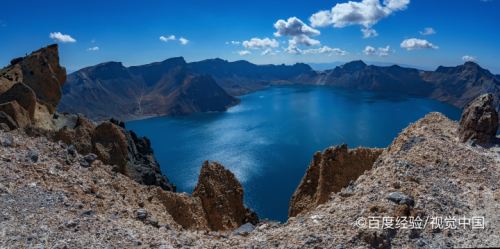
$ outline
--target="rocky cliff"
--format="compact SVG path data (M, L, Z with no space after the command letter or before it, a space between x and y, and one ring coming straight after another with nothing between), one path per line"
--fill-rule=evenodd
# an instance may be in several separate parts
M66 114L57 113L56 110L62 95L62 87L66 78L65 69L59 65L58 45L52 45L34 52L25 57L12 60L11 64L0 71L0 127L4 130L25 129L32 135L42 135L57 141L62 141L71 146L72 150L88 155L81 163L88 166L97 158L108 164L115 165L117 171L130 177L140 183L148 185L157 185L167 190L175 190L175 188L161 172L159 165L155 158L148 139L136 136L133 132L127 131L122 123L115 121L95 124L82 115ZM116 70L105 72L109 77L113 78L120 74L119 67L115 67Z
M289 217L293 217L302 212L310 211L319 205L328 201L330 194L339 192L343 188L347 187L350 183L354 181L367 170L371 169L375 161L382 152L382 149L359 148L349 150L346 144L326 149L323 153L317 152L299 185L291 199L289 209Z
M59 65L58 49L57 45L52 45L34 52L29 56L12 60L10 65L0 70L0 113L3 112L0 116L10 116L13 122L7 121L9 128L26 127L31 125L48 129L54 128L51 119L62 96L62 87L66 79L66 70Z

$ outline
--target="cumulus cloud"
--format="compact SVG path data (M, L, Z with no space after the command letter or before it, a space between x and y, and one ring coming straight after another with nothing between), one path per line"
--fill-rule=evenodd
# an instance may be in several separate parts
M93 46L95 47L91 47L86 50L90 51L98 51L100 48L97 46Z
M374 37L378 36L378 32L375 30L371 28L362 28L361 30L363 34L363 38L367 38Z
M179 40L180 44L183 45L187 45L189 42L189 40L183 37L180 37Z
M241 56L243 56L251 54L251 52L247 50L243 50L236 52Z
M312 27L323 27L332 26L337 28L341 28L354 25L359 25L363 27L362 31L365 38L376 36L376 31L371 27L382 19L387 17L396 11L400 11L406 9L410 2L410 0L384 0L382 5L379 0L363 0L360 2L349 1L345 3L338 3L330 10L322 10L312 15L309 19L311 23Z
M310 36L315 36L320 34L320 31L317 30L307 25L302 21L296 17L291 17L286 20L286 21L281 19L277 21L274 25L274 26L277 31L273 34L277 37L286 36L297 36L301 35Z
M366 46L363 51L364 54L369 56L374 55L380 56L382 57L387 56L391 53L390 46L375 48L371 46Z
M65 34L63 34L60 32L53 32L49 34L49 37L54 40L57 41L64 43L72 43L76 42L76 39L75 39L69 35Z
M323 46L323 47L312 49L310 49L302 50L302 54L320 54L337 55L346 55L347 53L347 52L339 48L332 48L327 46Z
M160 41L164 42L175 41L180 41L178 42L182 45L185 45L189 43L189 40L183 37L178 38L174 35L164 36L163 35L159 37Z
M176 39L175 35L170 35L168 36L160 36L160 38L159 39L164 42L173 41L177 40Z
M265 50L260 54L264 56L267 55L275 55L280 52L278 51L280 50L274 50L270 48L269 48Z
M462 58L463 61L466 62L475 62L477 60L476 57L469 55L464 55Z
M401 47L407 50L424 49L438 49L438 46L435 45L428 41L423 39L411 38L409 39L403 40L400 45Z
M423 35L431 35L436 34L436 31L431 27L428 27L424 28L424 30L420 31L420 34Z
M277 40L268 38L267 37L262 39L260 38L252 38L249 40L243 41L242 46L248 49L258 49L275 48L279 46L279 42Z

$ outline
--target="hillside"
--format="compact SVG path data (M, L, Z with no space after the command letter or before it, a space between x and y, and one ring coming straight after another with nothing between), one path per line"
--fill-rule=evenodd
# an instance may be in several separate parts
M489 93L500 97L500 82L497 77L473 62L469 62L455 67L440 67L434 71L425 71L397 66L380 66L368 65L361 61L353 61L330 70L314 71L310 66L300 63L292 65L256 65L244 60L231 62L220 59L212 59L196 62L186 63L181 56L163 61L140 66L124 67L121 63L110 62L83 69L69 75L63 90L63 95L59 110L64 112L83 113L93 119L100 120L112 117L128 120L160 115L180 115L198 112L223 111L230 106L237 104L238 100L232 97L253 92L274 85L292 85L297 84L322 85L359 90L376 91L403 95L433 98L463 109L466 104L479 95ZM494 104L500 109L500 103L497 97ZM188 90L194 86L197 90Z
M173 58L162 62L150 64L138 67L124 67L120 62L108 62L91 67L85 68L69 75L63 90L63 96L58 110L62 112L81 113L95 120L104 120L111 117L126 120L141 118L150 116L177 115L189 114L194 112L223 111L239 102L239 100L229 95L208 75L194 73L188 69L185 61L181 58Z

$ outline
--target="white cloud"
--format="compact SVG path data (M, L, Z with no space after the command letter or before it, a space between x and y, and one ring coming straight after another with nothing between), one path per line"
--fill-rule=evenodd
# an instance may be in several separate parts
M378 36L378 32L375 30L371 28L362 28L361 30L363 34L363 38L367 38L374 37Z
M370 46L366 46L364 50L363 51L364 54L367 55L372 55L376 53L376 49L374 47Z
M466 62L475 62L477 60L476 57L469 55L464 55L462 58L463 61Z
M91 47L86 50L90 51L98 51L100 48L97 46L93 46L95 47Z
M241 56L243 56L251 54L251 52L247 50L243 50L236 52Z
M406 9L410 2L410 0L384 0L382 5L379 0L363 0L360 2L349 1L345 3L338 3L330 10L322 10L312 15L309 19L313 27L321 27L332 26L337 28L341 28L353 25L359 25L363 27L362 31L365 38L376 36L377 32L371 27L382 19L397 11L400 11Z
M438 49L438 46L435 45L428 41L423 39L412 38L402 41L400 45L402 47L400 48L405 48L406 50L425 49Z
M160 36L159 39L164 42L172 41L176 40L176 39L175 35L171 35L167 36Z
M278 51L280 50L274 50L274 51L270 48L269 48L265 50L260 54L264 56L265 55L275 55L280 52Z
M278 41L274 39L266 38L260 39L262 38L252 38L249 40L243 41L242 46L248 49L258 49L275 48L279 46L279 42Z
M320 31L317 30L307 25L299 19L296 17L291 17L286 20L286 21L281 19L277 21L274 25L277 31L273 34L277 37L286 36L297 36L301 35L310 36L315 36L320 34Z
M239 41L228 41L224 43L227 45L239 45L242 43Z
M189 40L183 37L180 37L179 40L180 44L183 45L187 45L189 42Z
M309 46L313 46L320 45L320 41L315 39L310 38L309 36L303 35L298 35L300 36L295 36L290 40L289 41L289 47L290 45L295 46L302 45Z
M69 35L65 34L63 34L60 32L54 32L50 33L49 37L54 40L57 41L64 43L72 43L76 42L76 39L75 39Z
M364 54L369 56L374 55L380 56L382 57L387 56L391 53L390 46L375 48L371 46L366 46L363 51Z
M425 29L419 32L422 35L431 35L436 34L436 31L431 27L425 27L427 28L423 28Z
M346 55L347 53L347 52L339 48L333 48L326 46L324 46L319 48L313 49L307 49L302 51L302 54L317 54L340 55Z

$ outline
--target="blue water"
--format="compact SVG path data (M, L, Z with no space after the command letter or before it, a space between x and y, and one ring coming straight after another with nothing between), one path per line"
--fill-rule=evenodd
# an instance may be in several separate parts
M432 111L439 111L453 119L459 119L460 111L452 106L428 99L392 96L369 92L352 91L326 87L274 87L241 97L241 104L230 109L224 113L195 114L183 117L165 117L129 122L127 127L151 139L155 154L161 165L163 171L181 192L191 192L195 186L200 168L204 160L215 160L220 162L232 171L244 186L246 204L258 212L260 217L276 220L286 220L289 200L305 172L314 152L322 150L331 145L346 143L351 147L361 146L378 147L387 147L400 131L410 123L415 121Z

